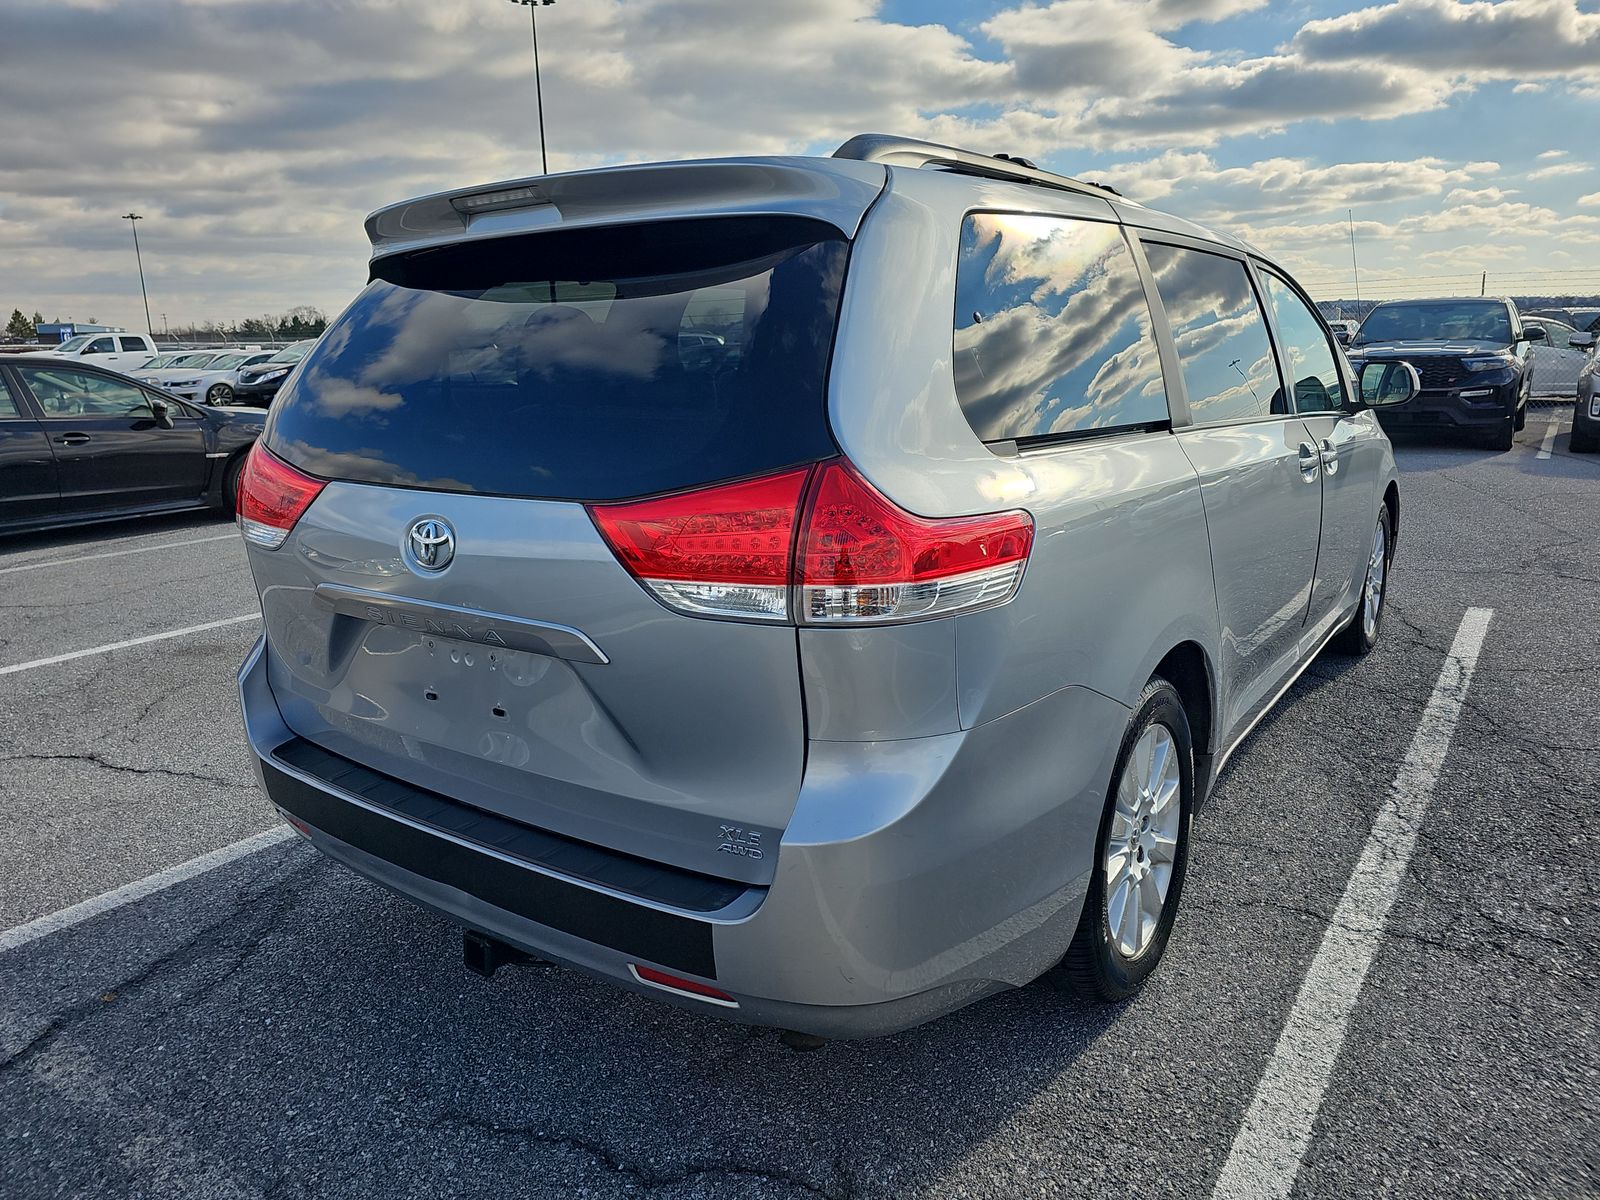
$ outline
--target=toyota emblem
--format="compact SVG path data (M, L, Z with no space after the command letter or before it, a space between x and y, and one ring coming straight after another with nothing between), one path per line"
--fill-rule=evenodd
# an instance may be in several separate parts
M411 526L408 535L408 544L413 559L418 567L431 571L443 570L452 561L455 550L455 534L450 525L441 518L427 517L416 520Z

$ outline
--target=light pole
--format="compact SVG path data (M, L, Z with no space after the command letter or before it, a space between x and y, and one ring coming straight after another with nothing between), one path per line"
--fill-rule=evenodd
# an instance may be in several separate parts
M538 7L552 5L556 0L510 0L511 3L526 7L530 14L538 123L542 173L548 174L548 168L542 102L542 89L540 77L536 11Z
M1356 243L1353 225L1353 209L1347 209L1347 217L1349 228L1349 238L1351 248L1355 295L1358 317L1362 315L1360 311L1359 270L1356 254Z
M151 319L145 282L142 267L142 257L139 246L136 222L144 217L139 214L132 212L123 215L122 219L129 219L133 234L141 286L141 290L146 316L146 331L153 334L153 323Z

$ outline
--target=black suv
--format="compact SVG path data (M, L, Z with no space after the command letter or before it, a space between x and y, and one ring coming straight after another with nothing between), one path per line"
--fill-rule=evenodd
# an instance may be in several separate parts
M1357 372L1365 361L1406 361L1416 368L1423 388L1411 402L1377 410L1381 423L1389 430L1425 428L1461 431L1481 438L1492 449L1509 450L1525 421L1531 381L1529 343L1544 339L1545 331L1535 326L1524 328L1514 305L1504 298L1444 298L1381 302L1369 312L1350 343L1348 353Z

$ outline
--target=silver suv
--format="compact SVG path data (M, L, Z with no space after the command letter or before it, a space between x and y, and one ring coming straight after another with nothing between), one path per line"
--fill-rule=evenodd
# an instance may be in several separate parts
M1416 377L1404 363L1377 364L1358 382L1305 295L1283 270L1239 242L1022 162L867 134L827 158L749 158L592 170L437 194L381 210L368 219L372 281L284 385L244 477L238 509L266 625L239 676L248 735L270 799L320 851L465 925L469 960L484 971L517 952L561 961L636 991L731 1018L831 1037L900 1030L1053 970L1095 997L1127 997L1163 954L1183 889L1192 815L1234 747L1327 643L1363 654L1378 636L1400 508L1392 452L1369 407L1410 398Z

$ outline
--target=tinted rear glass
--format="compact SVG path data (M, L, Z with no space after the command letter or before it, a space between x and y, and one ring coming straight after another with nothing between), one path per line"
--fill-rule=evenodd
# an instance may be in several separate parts
M442 248L376 264L377 278L323 337L273 406L267 445L289 461L314 475L391 485L557 499L605 500L652 494L775 469L834 453L825 412L825 382L846 258L846 242L832 227L799 218L763 217L665 222L587 230L559 230Z

